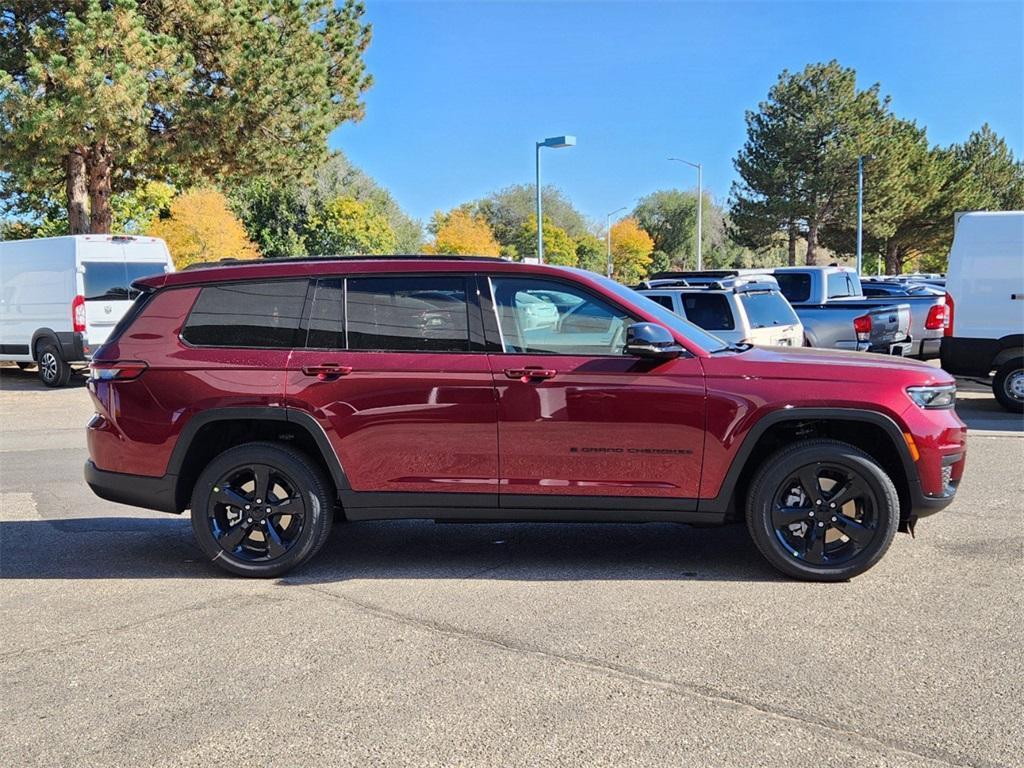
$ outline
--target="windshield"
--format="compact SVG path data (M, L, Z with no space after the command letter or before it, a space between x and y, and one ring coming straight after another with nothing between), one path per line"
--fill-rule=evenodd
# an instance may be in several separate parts
M645 296L608 278L584 270L569 268L569 270L586 276L599 282L614 295L639 306L656 321L670 329L677 332L708 352L714 352L729 349L729 345L717 336L709 333Z

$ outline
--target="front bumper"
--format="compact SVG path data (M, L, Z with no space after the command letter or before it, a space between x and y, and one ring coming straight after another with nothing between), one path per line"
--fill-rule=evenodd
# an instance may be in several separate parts
M169 513L180 513L183 508L176 503L177 475L168 475L154 477L113 472L99 469L90 459L85 462L84 474L86 482L94 493L101 498L118 503Z

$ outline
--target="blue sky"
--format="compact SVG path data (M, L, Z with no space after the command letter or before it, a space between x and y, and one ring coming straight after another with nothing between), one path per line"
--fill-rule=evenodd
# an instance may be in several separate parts
M704 163L704 184L722 202L734 177L732 160L745 139L744 110L756 108L782 69L801 70L807 63L835 59L856 69L861 86L880 82L896 113L926 126L932 144L960 141L986 121L1005 138L1019 158L1024 151L1024 2L787 3L401 2L394 0L365 0L375 34L366 58L376 83L366 97L367 115L361 123L342 125L329 141L385 186L411 215L421 218L513 183L533 183L534 141L569 132L579 139L575 148L543 151L544 181L561 187L585 215L603 222L606 213L658 188L695 186L695 171L665 158L677 156Z

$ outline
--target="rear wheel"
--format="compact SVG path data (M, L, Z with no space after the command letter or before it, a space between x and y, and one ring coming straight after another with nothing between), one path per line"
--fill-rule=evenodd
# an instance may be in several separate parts
M1002 407L1011 412L1024 413L1024 358L1017 358L1003 364L997 371L993 380L993 394Z
M323 546L330 530L334 498L333 489L322 472L305 454L277 443L247 443L228 450L216 457L202 473L193 491L191 513L193 532L201 549L216 565L234 574L253 577L273 577L281 575L311 558Z
M71 378L72 370L70 366L63 358L57 345L48 341L41 341L37 349L37 357L40 380L48 387L61 387L67 385Z
M748 529L758 549L773 566L787 575L813 581L843 581L865 572L880 560L890 545L899 523L899 501L893 482L875 460L854 446L834 440L816 440L780 450L765 461L753 480L747 506Z

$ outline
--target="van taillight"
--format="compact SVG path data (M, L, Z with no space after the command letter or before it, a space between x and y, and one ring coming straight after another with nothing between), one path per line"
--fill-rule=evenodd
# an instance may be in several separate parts
M872 328L872 321L870 315L863 315L854 319L853 324L856 336L858 341L869 341Z
M73 331L81 333L86 331L86 310L84 297L81 295L76 295L72 302L71 309L73 324Z
M955 313L955 304L952 295L948 292L945 293L945 300L947 309L944 336L951 337L953 336Z
M948 323L948 316L947 307L944 303L930 307L926 320L925 329L932 330L944 329Z
M116 361L93 362L90 367L91 379L99 381L125 381L138 378L148 367L145 362L139 361L120 360Z

